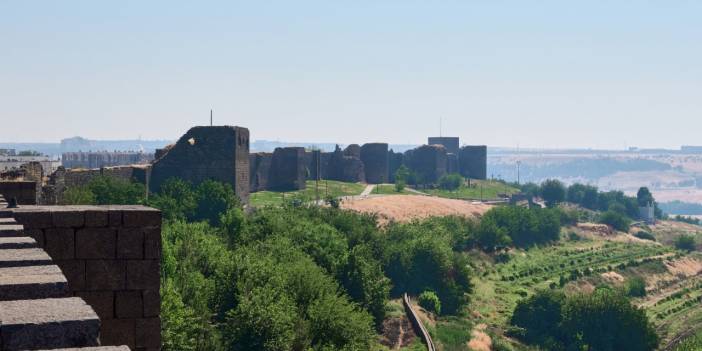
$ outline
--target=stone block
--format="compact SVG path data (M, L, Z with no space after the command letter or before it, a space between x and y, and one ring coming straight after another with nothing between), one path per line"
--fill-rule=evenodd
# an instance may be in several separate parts
M52 220L54 227L61 228L76 228L84 226L85 220L84 211L80 210L70 210L70 208L62 208L58 211L52 211Z
M75 258L75 234L73 228L47 228L45 231L45 243L44 248L51 257L56 260L63 260Z
M45 239L44 230L42 229L25 229L25 234L30 237L31 237L35 240L36 240L38 246L43 248L45 244Z
M69 289L74 292L80 290L84 290L86 287L86 264L84 260L67 260L63 261L54 261L59 267L68 280Z
M160 318L149 318L145 319L136 319L136 347L141 348L159 348L161 345L161 331Z
M51 213L47 210L28 210L21 209L13 211L13 215L17 222L22 224L26 224L26 229L33 229L37 228L40 229L52 227L53 223Z
M5 249L20 249L33 248L37 248L37 242L33 238L29 237L0 237L0 250Z
M160 314L160 306L161 302L159 290L157 289L152 289L148 290L143 290L143 297L144 309L143 313L144 317L158 317Z
M132 259L144 259L144 234L142 228L122 228L124 229L119 229L117 239L117 258Z
M126 261L108 260L91 260L86 263L86 290L94 291L95 290L125 290L126 272ZM142 261L133 261L137 263Z
M140 207L130 208L124 209L122 213L123 219L123 226L128 227L138 227L161 226L161 212L155 209L144 207L138 206Z
M127 281L126 286L128 290L158 289L160 285L160 262L157 260L129 260L126 265L127 267Z
M17 224L17 223L14 218L0 218L0 224Z
M144 230L144 259L161 259L161 254L162 248L161 227L152 227Z
M86 301L95 311L101 320L112 319L115 317L114 309L115 301L115 293L111 291L75 291L75 296L79 297Z
M112 228L85 228L76 231L76 258L83 259L112 259L116 257L116 243L117 239L116 230Z
M58 299L50 299L7 301L0 302L0 335L2 335L2 350L6 351L19 350L45 349L91 346L99 346L100 321L90 306L79 298L60 298Z
M136 328L134 319L106 319L102 321L102 325L100 339L102 345L125 345L133 349L135 348L135 340Z
M58 266L52 265L45 266L34 266L22 267L0 268L0 300L18 300L39 299L65 297L69 295L68 283Z
M115 312L116 318L143 318L143 309L144 311L142 292L140 291L117 291L115 297Z
M41 249L35 248L29 249L10 249L0 250L0 268L7 267L22 267L27 266L48 265L52 263L51 259L47 253Z
M10 224L6 224L4 225L0 225L0 237L10 237L25 236L24 232L24 228L22 225Z
M109 208L108 211L108 225L112 227L115 227L122 226L122 212L121 210Z
M108 210L103 208L99 208L101 209L96 209L86 210L84 214L85 218L85 227L104 227L108 226L109 222Z

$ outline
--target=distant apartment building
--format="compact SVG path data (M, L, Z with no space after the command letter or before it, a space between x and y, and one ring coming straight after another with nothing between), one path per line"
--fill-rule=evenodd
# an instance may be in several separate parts
M687 145L685 146L681 146L681 152L684 153L702 153L702 146L691 146Z
M0 148L0 156L15 156L16 154L16 150L14 149L4 149Z
M61 163L66 168L80 168L91 169L114 166L141 164L146 164L151 162L154 158L154 153L134 152L121 152L117 151L113 152L66 152L62 154Z
M42 156L28 156L8 155L2 155L0 152L0 172L4 172L12 170L19 169L23 165L32 162L36 162L40 163L42 167L45 174L49 174L55 170L60 166L60 161L53 159L48 156L40 155Z

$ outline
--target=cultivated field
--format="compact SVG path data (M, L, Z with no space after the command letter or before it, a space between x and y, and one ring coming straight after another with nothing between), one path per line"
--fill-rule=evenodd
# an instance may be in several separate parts
M490 205L474 202L419 195L390 195L386 196L371 196L367 198L344 201L341 206L343 208L365 213L373 213L378 215L381 223L386 223L389 221L394 221L403 222L435 216L444 216L455 215L469 217L473 217L480 216L493 206Z

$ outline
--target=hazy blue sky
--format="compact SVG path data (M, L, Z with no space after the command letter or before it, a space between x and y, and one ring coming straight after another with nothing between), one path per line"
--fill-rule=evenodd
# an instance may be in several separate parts
M439 132L439 116L444 118L444 135L460 136L463 142L502 146L622 148L626 145L677 147L681 144L702 144L702 1L358 1L188 1L56 1L0 0L0 141L54 141L74 135L105 139L131 138L176 139L192 125L209 123L209 108L215 109L215 123L248 126L254 139L312 141L420 143Z

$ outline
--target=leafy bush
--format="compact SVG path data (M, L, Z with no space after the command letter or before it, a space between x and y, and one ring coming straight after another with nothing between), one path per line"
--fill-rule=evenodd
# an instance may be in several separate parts
M645 231L640 231L636 233L635 232L634 236L640 239L654 241L656 241L656 239L654 235L649 232Z
M559 210L551 209L532 209L515 206L504 206L493 208L484 214L481 220L481 227L484 222L487 228L494 227L502 229L511 240L514 245L518 247L528 247L534 245L555 241L559 239L561 224ZM495 233L491 238L498 238L502 242L506 241L500 238L500 233Z
M637 276L632 278L627 281L626 290L628 296L635 297L642 297L646 296L646 284L643 278Z
M550 179L543 182L540 188L540 193L542 197L546 203L548 207L555 207L559 203L564 201L566 196L566 189L564 185L559 181L555 179Z
M613 210L608 210L600 215L599 222L610 226L617 230L625 232L628 231L631 223L631 220L625 215L617 211Z
M514 326L518 328L517 336L528 343L535 344L550 350L638 350L645 351L657 349L659 340L643 309L633 306L626 297L611 289L597 289L594 293L569 296L557 291L541 291L529 298L518 302L510 322Z
M61 203L64 205L91 205L96 203L95 194L86 186L79 186L75 187L69 187L64 191L63 196Z
M464 179L461 175L456 173L451 173L453 174L449 174L442 176L439 180L439 188L450 191L454 191L460 188L463 183Z
M419 305L426 310L434 313L438 315L441 314L441 303L438 296L432 291L424 291L419 295L418 300Z
M674 244L677 249L687 251L691 251L695 250L696 247L695 240L694 236L690 235L682 235L678 237L675 240Z

